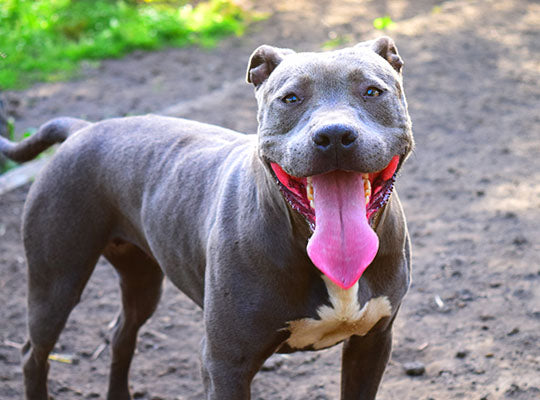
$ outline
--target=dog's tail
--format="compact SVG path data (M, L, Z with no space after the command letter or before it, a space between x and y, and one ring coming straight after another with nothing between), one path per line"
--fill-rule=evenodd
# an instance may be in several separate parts
M0 137L0 153L12 160L20 163L31 160L48 148L57 143L64 142L70 135L91 124L89 122L79 119L67 117L60 117L52 120L41 126L37 133L18 143L12 142L5 138Z

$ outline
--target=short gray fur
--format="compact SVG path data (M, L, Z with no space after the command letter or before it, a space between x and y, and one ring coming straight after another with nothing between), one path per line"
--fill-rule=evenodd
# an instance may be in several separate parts
M306 245L311 232L306 220L285 202L268 164L275 161L290 175L304 177L340 169L369 173L383 169L396 154L401 156L401 165L413 147L411 124L402 85L402 62L391 39L385 37L349 48L325 53L300 53L263 45L251 55L247 80L255 85L258 104L259 135L245 135L222 128L186 120L149 115L91 123L71 118L58 118L45 125L34 136L17 145L0 138L0 152L17 161L29 160L54 142L65 141L31 188L24 209L23 236L28 264L28 340L22 351L26 400L47 399L47 358L102 253L119 272L124 310L114 333L108 399L130 399L127 376L139 328L153 312L159 299L164 274L204 310L205 333L201 348L202 374L207 399L234 400L250 399L250 382L267 357L277 351L294 351L285 344L288 337L287 322L303 318L317 318L317 308L328 303L328 293L320 273L307 256ZM379 253L359 281L359 304L364 304L373 297L386 296L392 305L392 317L382 319L365 337L353 336L344 342L342 368L342 399L374 399L390 353L392 324L410 280L410 245L404 216L396 191L377 219L376 231L380 239ZM322 131L331 136L336 123L354 136L353 146L317 146L314 138ZM384 89L384 95L368 100L362 94L370 85ZM302 99L293 105L281 101L290 92Z

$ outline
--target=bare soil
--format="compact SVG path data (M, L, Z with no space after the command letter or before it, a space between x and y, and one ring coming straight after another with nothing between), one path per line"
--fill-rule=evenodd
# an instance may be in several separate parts
M381 35L371 27L372 19L389 13L397 24L389 31L405 61L404 77L418 147L397 182L413 238L414 262L413 284L396 321L393 355L380 388L379 399L421 400L474 399L540 399L540 85L540 4L535 0L496 1L492 0L298 1L257 1L254 7L274 12L268 20L254 25L244 37L224 40L215 50L171 49L153 53L137 52L120 60L104 61L98 68L87 66L79 78L70 82L36 85L24 91L4 93L9 113L17 119L18 132L59 115L79 116L92 120L115 116L159 112L202 120L250 133L256 132L255 102L250 87L242 81L251 50L264 43L302 50L318 50L330 38L339 36L352 43ZM151 321L142 328L131 375L132 389L136 399L201 399L203 395L199 372L198 347L202 331L201 312L168 282L163 299ZM119 294L114 270L101 260L80 302L72 314L55 351L75 358L76 364L51 361L50 390L56 400L104 398L110 359L108 348L109 324L119 310ZM0 196L0 353L0 399L22 398L22 381L18 346L25 339L25 260L18 227L28 185ZM323 352L273 356L254 379L253 399L337 399L339 395L340 347ZM407 376L402 365L413 360L424 364L426 371L420 376Z

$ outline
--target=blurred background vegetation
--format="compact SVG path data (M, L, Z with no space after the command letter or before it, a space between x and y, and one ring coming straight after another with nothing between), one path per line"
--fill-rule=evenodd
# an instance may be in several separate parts
M194 44L211 48L220 37L233 34L241 35L250 21L261 18L245 10L230 0L210 0L198 1L174 0L0 0L0 89L21 89L37 81L54 81L69 78L76 72L82 60L96 60L121 56L135 49L157 49L166 46L184 46Z

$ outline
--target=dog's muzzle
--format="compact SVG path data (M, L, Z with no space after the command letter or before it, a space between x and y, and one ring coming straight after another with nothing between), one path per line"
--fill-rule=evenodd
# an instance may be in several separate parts
M375 257L378 249L378 238L373 229L374 215L387 203L392 192L397 173L400 157L396 155L382 171L366 173L337 170L304 178L300 178L290 175L276 163L270 163L283 196L293 208L306 218L314 232L307 245L308 255L314 264L335 283L346 290L355 284ZM343 132L340 141L347 136Z

